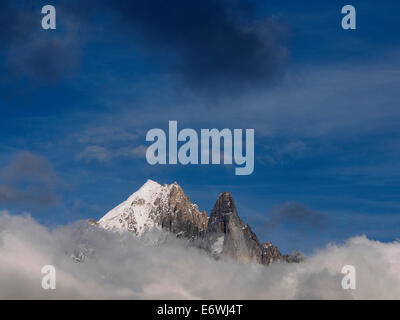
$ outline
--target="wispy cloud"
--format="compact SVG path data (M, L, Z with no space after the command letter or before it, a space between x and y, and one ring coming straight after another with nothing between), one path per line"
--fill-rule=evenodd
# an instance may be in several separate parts
M109 148L101 146L95 145L90 145L85 147L83 151L77 154L75 157L76 160L97 161L102 163L109 162L115 159L122 158L129 158L133 159L144 158L146 153L146 147L143 145L141 145L134 147Z
M289 140L291 141L281 143L278 145L269 145L265 144L260 146L259 155L257 159L259 161L263 164L267 164L272 166L282 163L300 158L307 152L307 145L303 141L295 140Z

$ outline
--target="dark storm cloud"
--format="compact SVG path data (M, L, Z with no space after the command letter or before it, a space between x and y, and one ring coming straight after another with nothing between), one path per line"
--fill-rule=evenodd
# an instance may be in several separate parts
M54 176L52 167L48 160L38 155L26 151L17 153L6 167L1 170L0 175L1 182L0 185L0 204L23 205L31 205L35 207L44 207L50 205L55 201L55 197L53 187L53 182Z
M7 1L2 4L2 9L0 12L0 48L6 73L7 81L11 79L18 80L27 78L31 80L47 83L52 83L75 73L79 70L80 54L79 46L80 40L77 36L76 24L73 23L73 17L70 16L65 20L62 28L57 30L43 30L41 26L41 20L43 16L41 12L42 5L47 4L38 2L34 3L27 1Z
M126 1L122 0L72 1L53 1L57 11L57 30L49 31L42 30L40 24L42 16L40 12L41 6L48 3L37 2L34 6L25 1L7 1L0 13L0 48L5 51L5 65L17 75L29 76L35 79L53 81L79 69L82 51L88 40L117 39L122 47L134 45L143 49L145 54L159 60L157 64L169 72L176 73L182 77L186 84L197 91L237 92L245 88L269 85L281 77L287 53L281 42L284 29L280 23L272 19L255 19L257 1L237 1L205 0L196 2L181 0L167 1L159 0L137 1L139 0Z
M309 226L320 229L323 228L326 222L326 217L322 213L312 210L306 206L299 203L293 202L287 202L280 207L273 215L266 225L267 228L271 229L277 226L282 223L295 223L300 229L304 226Z
M226 91L270 84L282 75L284 63L286 59L286 52L281 43L283 28L281 24L271 18L260 21L255 20L256 1L225 1L219 0L187 1L183 0L167 1L160 0L140 1L106 1L120 18L117 25L126 32L132 32L142 37L151 48L158 49L170 49L176 60L169 67L174 67L180 72L187 83L196 89L205 90L213 89Z

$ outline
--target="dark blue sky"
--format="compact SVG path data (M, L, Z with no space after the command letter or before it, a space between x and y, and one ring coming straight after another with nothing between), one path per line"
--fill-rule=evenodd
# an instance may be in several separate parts
M400 81L399 1L309 1L305 4L298 1L181 1L59 1L5 1L0 17L0 208L16 214L28 211L43 224L56 225L92 217L97 219L132 193L150 178L163 184L178 181L190 198L209 214L220 192L232 191L241 216L256 232L262 241L271 240L284 252L299 249L306 252L355 235L366 234L369 238L388 241L400 236L400 132L399 87ZM149 166L144 157L146 132L154 127L167 128L169 120L178 120L178 128L255 128L255 170L251 176L234 176L234 166ZM57 9L57 30L41 30L41 6L52 3ZM353 4L357 11L357 30L341 29L341 7L347 4Z

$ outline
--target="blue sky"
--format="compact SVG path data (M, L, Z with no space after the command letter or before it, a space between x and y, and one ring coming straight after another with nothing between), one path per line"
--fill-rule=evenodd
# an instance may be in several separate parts
M343 1L309 1L305 4L298 1L204 1L189 5L182 1L130 1L88 1L83 4L78 1L51 1L57 10L57 30L42 31L40 8L49 1L6 1L0 17L0 207L16 214L27 211L40 222L49 225L65 224L79 219L98 218L123 200L150 178L163 184L178 181L190 198L209 214L220 192L232 191L241 216L256 232L262 241L270 240L285 252L298 249L307 253L332 241L340 242L352 236L364 234L373 239L391 241L400 236L400 151L399 109L400 51L398 19L399 1L351 1L357 11L357 30L342 30L341 25ZM149 166L144 156L146 132L153 128L167 128L169 120L178 120L178 128L255 128L255 170L251 176L234 176L234 166Z

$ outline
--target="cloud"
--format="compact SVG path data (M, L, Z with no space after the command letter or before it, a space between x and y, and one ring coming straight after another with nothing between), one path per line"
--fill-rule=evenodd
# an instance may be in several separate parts
M332 244L310 256L303 264L278 264L267 267L256 265L243 265L228 261L215 261L198 249L185 246L185 242L163 234L153 233L141 240L130 234L120 234L108 232L82 222L56 229L48 229L40 225L28 216L13 216L3 212L0 216L0 299L59 299L63 298L84 299L105 299L110 298L133 299L374 299L400 299L400 242L386 243L368 240L365 236L350 239L341 245ZM56 290L43 290L40 285L42 277L40 271L43 266L48 264L55 265L57 286ZM343 266L351 264L356 268L356 290L349 291L341 289L341 281L344 276L341 272Z
M5 62L8 68L15 75L22 77L28 76L32 79L45 83L54 83L61 79L72 75L79 70L80 60L80 54L77 50L75 41L70 36L62 36L58 37L50 37L46 39L39 38L11 48L10 47Z
M81 50L79 49L82 43L78 31L82 26L74 17L63 11L63 16L62 23L58 24L57 30L46 31L42 29L41 24L42 17L40 4L30 4L20 1L6 1L2 5L2 9L0 13L0 49L3 54L3 62L7 71L7 81L14 80L28 79L41 83L53 83L75 74L79 69L81 57Z
M110 160L112 156L111 152L104 147L100 146L92 145L91 146L87 146L83 151L76 155L76 160L80 160L85 159L89 161L94 160L96 160L100 162L105 162Z
M6 51L5 64L12 73L20 77L32 77L36 80L53 82L79 71L82 55L82 49L88 41L96 41L101 38L120 39L120 48L127 48L134 44L153 57L161 67L159 71L181 75L186 84L198 92L234 93L251 88L269 85L282 76L287 54L282 42L284 26L275 19L256 19L258 1L250 2L242 1L206 0L193 3L182 0L169 1L155 0L144 1L112 0L93 1L89 0L84 4L80 1L67 1L55 4L58 14L57 30L43 31L40 25L41 17L40 6L8 1L0 14L0 47Z
M125 130L121 128L109 125L111 126L99 127L100 126L87 128L80 133L74 133L71 138L75 140L82 144L112 144L118 142L132 142L138 138L138 134L134 133L134 129L129 130Z
M300 227L305 226L309 226L320 229L325 225L326 221L326 217L322 213L312 210L306 206L302 204L294 202L287 202L280 207L272 216L266 225L266 227L270 229L274 228L280 224L285 223L293 223Z
M261 163L266 164L273 166L277 165L279 163L281 164L291 160L300 158L304 156L307 150L307 146L304 142L295 140L291 140L287 142L281 143L277 146L263 145L263 151L259 157L257 158Z
M14 155L9 164L0 171L0 204L27 204L36 207L45 207L54 203L55 197L53 184L54 176L53 168L50 162L45 158L41 156L33 154L27 151L23 151Z
M282 75L287 53L282 44L282 39L284 27L275 19L264 19L257 22L256 15L258 1L249 2L241 1L206 0L193 3L182 0L178 0L166 2L161 0L139 1L129 1L119 0L106 2L117 15L120 32L138 35L151 50L160 50L169 68L180 73L187 84L198 90L204 91L225 92L234 93L234 90L269 85Z
M83 151L77 154L75 157L76 160L96 161L102 163L106 163L118 158L124 157L134 159L141 158L145 157L146 150L146 146L141 145L134 147L126 147L114 148L114 149L96 145L90 145L85 147Z
M290 74L282 85L269 91L247 92L240 98L228 98L211 106L220 110L207 117L199 117L199 114L210 114L210 103L192 96L172 95L168 88L168 82L161 82L146 101L137 104L130 103L134 98L134 94L123 100L110 99L107 103L110 108L116 105L122 107L117 111L113 108L106 118L94 117L91 126L114 127L116 122L121 130L137 133L144 140L146 130L156 127L166 128L169 119L177 119L179 128L254 128L259 142L272 147L272 149L259 148L258 154L263 161L263 156L270 156L269 163L273 163L325 152L338 147L330 143L355 143L354 137L380 138L383 128L395 131L396 125L400 117L400 111L393 102L400 97L396 81L399 77L400 66L397 60L383 57L366 62L362 65L354 63L339 63L335 65L305 66L300 67ZM116 91L122 96L121 91Z

